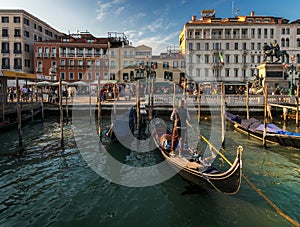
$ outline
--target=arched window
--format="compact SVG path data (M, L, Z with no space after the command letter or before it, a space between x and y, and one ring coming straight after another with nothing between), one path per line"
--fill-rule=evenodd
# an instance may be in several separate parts
M288 37L286 40L286 47L289 47L290 43L290 41Z
M297 41L297 47L300 47L300 38L298 38Z
M285 41L283 37L281 40L281 47L285 47Z

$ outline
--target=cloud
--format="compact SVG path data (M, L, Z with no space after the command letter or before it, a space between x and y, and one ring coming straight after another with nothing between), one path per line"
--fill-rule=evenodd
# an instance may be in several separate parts
M166 52L166 47L169 46L178 46L177 42L174 41L178 39L178 32L172 32L174 33L166 34L160 34L146 37L132 40L133 42L133 46L145 45L151 47L154 55L157 55L163 52Z
M106 1L101 1L101 0L97 2L97 16L96 18L101 21L104 19L107 14L114 14L119 15L124 11L125 7L121 5L124 3L124 0L120 0Z

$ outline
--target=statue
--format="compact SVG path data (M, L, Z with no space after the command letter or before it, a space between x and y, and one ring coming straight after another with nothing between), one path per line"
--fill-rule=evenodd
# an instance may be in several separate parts
M263 77L261 77L258 75L254 75L255 77L252 83L252 85L250 89L251 89L251 93L254 94L259 94L263 92Z
M267 57L271 57L275 56L276 58L275 63L279 61L283 55L288 56L286 50L280 50L280 48L277 42L277 40L272 41L274 42L270 42L270 45L265 45L263 46L264 54L264 58L263 60L264 62L267 61Z

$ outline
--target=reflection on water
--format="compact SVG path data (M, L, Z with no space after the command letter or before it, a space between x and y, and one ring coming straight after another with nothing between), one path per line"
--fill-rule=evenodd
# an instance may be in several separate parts
M25 126L23 130L26 153L19 155L10 155L18 145L18 136L15 129L1 135L0 158L0 226L72 226L76 225L97 226L152 226L156 225L167 226L292 226L279 215L244 181L238 194L232 196L224 195L214 192L208 193L185 181L177 175L158 185L140 188L133 188L121 186L110 182L97 175L84 161L76 145L74 138L71 124L65 126L65 143L64 148L60 148L60 135L59 126L56 119L49 119L45 122L34 122L33 127ZM247 138L228 127L226 134L226 155L234 157L237 145L244 145L243 162L243 172L266 196L288 215L300 222L299 210L300 186L300 154L297 149L274 146L267 149L262 149L261 143ZM127 164L135 166L152 165L163 160L158 150L148 153L141 153L126 149L119 144L106 145L110 153L114 158ZM204 132L210 128L210 122L203 121L200 128Z

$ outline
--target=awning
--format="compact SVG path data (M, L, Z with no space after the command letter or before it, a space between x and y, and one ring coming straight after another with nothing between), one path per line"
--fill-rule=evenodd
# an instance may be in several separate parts
M11 71L6 70L2 70L2 74L4 77L13 78L28 79L36 79L36 75L34 74L29 74L21 72Z

